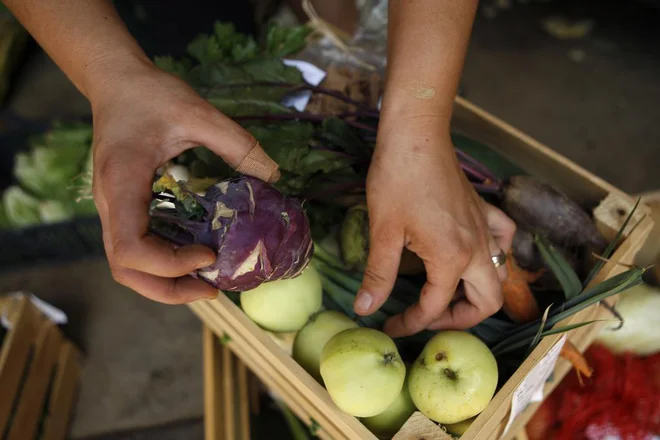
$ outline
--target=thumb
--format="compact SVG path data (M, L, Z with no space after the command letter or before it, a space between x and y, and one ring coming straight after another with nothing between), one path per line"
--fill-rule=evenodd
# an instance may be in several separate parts
M403 234L396 239L390 234L371 229L370 248L361 288L354 303L354 310L359 315L368 315L374 313L387 300L396 281L403 247Z
M238 172L272 183L278 180L280 176L277 163L270 158L257 141L252 134L235 122L214 108L210 117L198 121L192 131L195 137L193 140L205 146L218 155L229 165Z

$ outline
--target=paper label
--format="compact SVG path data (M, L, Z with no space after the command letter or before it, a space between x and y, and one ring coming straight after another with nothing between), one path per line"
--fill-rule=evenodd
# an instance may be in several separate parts
M326 72L320 69L311 63L305 61L282 59L283 63L289 66L296 67L302 74L304 80L310 85L317 86L323 81L326 76ZM282 100L281 104L288 107L293 107L300 112L304 111L312 95L312 91L302 91L288 95Z
M27 295L32 303L50 320L59 325L65 324L69 321L67 315L61 310L42 300L36 296L30 293L17 292L8 294L8 296L18 298ZM12 325L7 316L7 310L2 310L0 313L0 325L10 331Z
M561 338L539 362L533 367L513 394L510 415L509 419L504 431L506 433L516 418L530 403L543 401L543 388L553 371L562 348L566 340L566 334L563 334Z

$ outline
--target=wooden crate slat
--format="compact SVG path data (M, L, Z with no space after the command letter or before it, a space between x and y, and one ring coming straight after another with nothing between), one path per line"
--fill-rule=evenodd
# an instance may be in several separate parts
M291 410L303 421L309 421L313 419L322 426L317 435L323 439L341 440L347 438L328 419L308 402L295 393L287 382L277 370L264 368L264 360L254 352L247 350L236 350L235 355L269 388L275 390ZM239 332L227 324L224 320L220 320L207 301L198 301L188 305L218 337L226 333L231 339L231 345L240 346L246 343Z
M0 436L4 433L14 406L16 395L20 390L21 380L28 362L33 341L36 337L40 323L44 319L32 305L26 297L13 300L12 305L16 307L14 315L16 318L12 328L5 337L0 354L0 390L2 390L2 398L0 398Z
M270 389L277 390L279 394L296 415L302 420L309 420L312 416L304 408L309 408L309 406L300 405L296 399L289 394L288 390L281 390L279 380L271 376L269 371L262 369L256 369L263 360L253 358L251 353L239 352L235 354L252 371L255 372L255 376ZM200 309L199 304L190 304L191 308L219 338L222 334L227 334L231 335L233 330L226 330L224 324L214 319L213 314L206 316L206 312L203 306ZM325 430L321 430L318 435L322 440L329 439L335 440L342 439L341 434L337 431L336 435L331 436ZM216 397L219 400L223 399L221 394Z
M254 373L256 377L270 389L276 390L278 394L298 417L304 421L313 419L323 426L317 434L322 439L340 440L345 438L338 430L309 404L293 393L286 382L277 371L263 368L263 360L250 351L235 351L236 356ZM218 337L224 334L230 336L233 344L238 345L243 343L240 334L224 322L219 320L212 310L208 309L207 304L202 304L198 301L189 305L192 309Z
M224 295L220 295L216 300L207 302L214 312L233 327L239 329L246 342L245 350L249 347L265 359L265 364L276 368L289 384L315 408L334 424L342 432L347 433L348 438L361 439L367 438L376 439L371 432L355 418L338 409L330 397L326 390L274 341L246 315L228 298Z
M417 440L421 439L428 440L452 440L454 438L420 412L416 410L391 440Z
M236 367L238 372L237 376L238 386L239 412L240 440L251 440L250 413L250 406L249 379L247 367L236 356Z
M234 372L231 351L226 345L221 345L222 359L222 380L223 402L224 425L223 427L226 439L236 439L236 434L235 415L234 411L235 407L234 386Z
M9 431L8 440L21 440L34 438L44 411L44 402L50 381L52 377L51 373L56 364L63 337L53 321L43 320L35 347L35 354L33 362L29 365L29 372L25 386L22 391L17 410Z
M41 440L64 440L67 432L78 388L81 372L80 354L77 348L69 341L65 341L59 354L55 379L50 399L48 411Z
M275 368L285 384L284 388L293 388L303 401L305 407L309 406L310 410L315 412L311 416L329 430L328 425L321 423L320 418L351 439L376 439L373 435L355 418L339 410L333 402L326 390L299 365L274 341L254 323L224 295L220 295L217 300L204 302L214 319L221 319L227 324L227 328L233 328L236 332L231 339L240 338L243 342L239 343L241 350L251 347L250 351L255 353L262 359L258 368L268 365Z
M205 324L203 327L203 349L204 357L203 361L204 383L204 397L205 415L204 419L205 429L205 440L224 440L224 432L222 428L223 422L223 415L221 402L222 392L222 370L220 345L215 335Z
M250 381L249 391L250 409L252 414L258 415L260 412L260 384L257 376L250 370L248 370L249 374L249 383Z

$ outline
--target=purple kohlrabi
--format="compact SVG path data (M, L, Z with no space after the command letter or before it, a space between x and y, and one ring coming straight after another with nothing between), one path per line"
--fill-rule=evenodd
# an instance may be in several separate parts
M222 181L208 188L204 196L193 193L181 185L169 180L170 189L179 201L178 208L163 209L159 208L152 210L152 218L158 222L151 230L178 245L201 244L208 246L217 252L215 264L197 271L196 275L219 289L238 292L253 289L264 282L296 277L305 269L313 255L313 244L308 220L300 202L284 196L270 184L248 176L239 176ZM163 188L161 179L154 188Z

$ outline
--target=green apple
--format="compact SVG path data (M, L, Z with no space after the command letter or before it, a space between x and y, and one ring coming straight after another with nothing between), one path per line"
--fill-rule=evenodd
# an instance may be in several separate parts
M460 436L464 434L471 425L476 418L476 416L460 422L455 423L451 424L447 424L443 425L447 430L451 434L455 436Z
M446 424L456 423L477 415L488 405L494 394L498 380L498 367L494 356L485 344L474 335L463 331L442 331L431 338L411 368L409 383L409 390L413 401L418 409L429 418L439 423Z
M416 410L416 408L410 396L408 388L408 374L405 379L404 384L399 394L393 403L383 412L378 415L361 419L361 421L373 434L382 439L391 439L401 428Z
M320 363L320 372L326 388L335 404L343 411L356 417L370 417L382 413L394 402L402 389L406 374L406 368L392 339L384 333L375 329L359 327L342 331L333 336L322 349Z
M294 278L266 282L251 290L245 291L240 294L240 301L243 311L256 323L263 328L276 332L292 332L301 329L309 319L311 315L317 312L321 308L322 302L322 290L321 277L314 265L310 263L301 274Z
M346 315L340 312L332 310L328 310L319 312L311 316L309 320L301 330L297 332L292 349L292 356L308 373L322 383L320 371L320 360L322 350L326 344L333 336L342 331L351 328L358 328L357 323Z

